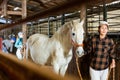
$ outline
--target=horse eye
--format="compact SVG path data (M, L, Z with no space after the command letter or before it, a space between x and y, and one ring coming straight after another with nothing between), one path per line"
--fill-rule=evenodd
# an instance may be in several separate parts
M75 33L72 33L73 36L75 36Z

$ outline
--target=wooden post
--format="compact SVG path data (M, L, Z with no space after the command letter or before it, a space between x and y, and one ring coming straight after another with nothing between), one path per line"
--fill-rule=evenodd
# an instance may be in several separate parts
M3 14L6 19L6 24L8 24L8 20L7 11L7 1L9 0L4 0L3 5Z
M3 5L3 15L6 16L7 16L7 0L4 0Z
M98 7L99 9L98 13L99 17L99 26L100 24L100 6Z
M22 19L26 18L27 14L27 0L22 0ZM25 44L27 39L26 35L27 25L28 24L24 23L22 25L22 32L24 33L23 42L23 46ZM25 56L25 47L24 49L24 58Z
M48 17L48 36L50 37L51 36L50 33L50 17Z
M107 9L105 1L103 0L103 20L106 21L107 21Z
M0 13L2 17L6 17L7 15L7 0L4 0L1 4L1 9L2 7L1 13ZM7 21L6 22L7 24Z
M65 14L62 14L61 19L61 25L64 25L65 23Z

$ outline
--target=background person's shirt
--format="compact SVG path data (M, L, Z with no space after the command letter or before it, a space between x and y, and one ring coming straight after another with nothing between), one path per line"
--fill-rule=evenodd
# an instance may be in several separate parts
M2 41L3 46L2 44L3 47L2 50L3 48L3 52L8 52L6 53L12 52L13 48L13 44L11 43L9 39L6 39Z
M15 47L18 49L21 49L23 46L23 39L22 38L18 38L15 43Z

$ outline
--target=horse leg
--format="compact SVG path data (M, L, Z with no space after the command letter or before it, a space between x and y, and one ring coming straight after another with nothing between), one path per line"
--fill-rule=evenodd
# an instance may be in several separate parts
M21 60L23 59L22 54L20 49L17 49L16 54L17 58Z
M57 63L53 63L53 68L56 74L59 74L59 68L60 68L58 64Z
M68 54L68 57L66 59L66 63L62 65L64 66L61 66L60 70L60 74L63 76L64 76L68 67L68 65L72 58L72 49L71 49Z
M28 41L26 44L26 50L25 59L28 59L28 48L29 50Z
M63 65L60 69L60 75L64 76L68 67L68 64Z
M28 46L28 41L26 44L26 54L25 59L28 59L28 55L30 51L29 47L31 46Z

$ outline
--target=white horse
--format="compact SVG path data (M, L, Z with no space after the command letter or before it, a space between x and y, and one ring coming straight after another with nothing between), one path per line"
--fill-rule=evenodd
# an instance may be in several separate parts
M26 57L27 59L30 53L30 56L33 61L33 62L37 63L41 65L47 65L52 66L54 70L56 73L61 75L64 76L69 63L71 61L73 53L72 52L72 47L76 45L78 46L79 44L79 47L77 47L76 52L78 55L82 55L83 53L83 47L80 45L83 44L84 32L83 26L84 20L80 22L78 21L80 20L76 20L69 22L65 24L61 27L58 30L50 39L48 36L41 34L35 34L29 37L28 41L27 39L26 50Z

